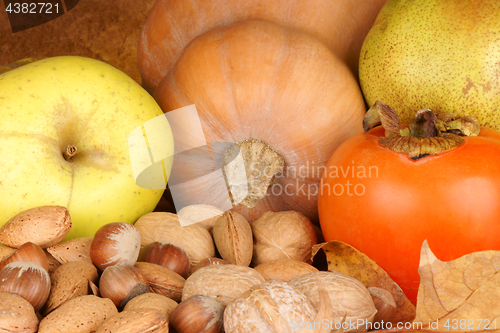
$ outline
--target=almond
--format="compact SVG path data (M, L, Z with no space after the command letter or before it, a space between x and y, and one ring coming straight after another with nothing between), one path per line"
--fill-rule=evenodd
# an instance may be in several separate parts
M0 292L0 332L31 333L37 332L39 321L34 309L32 305L22 297L12 293L8 293Z
M80 333L88 333L95 332L97 329L105 320L118 313L118 310L111 300L105 298L101 298L93 295L87 295L74 298L64 303L41 320L38 333L59 333L63 332Z
M45 254L48 260L48 266L49 264L48 270L49 274L52 274L60 265L61 267L61 263L57 260L49 253L48 253L45 248Z
M0 244L0 260L4 260L7 256L11 255L16 249L2 244Z
M89 294L101 297L101 294L99 289L97 285L93 282L89 280Z
M220 217L216 221L212 230L214 242L222 258L231 264L246 266L249 266L251 262L253 253L253 242L252 229L246 219L239 213L231 211L227 211Z
M147 308L160 310L167 319L170 317L170 313L178 306L178 303L166 296L156 293L146 293L135 297L129 301L126 305L123 310L149 309Z
M94 237L83 237L66 241L47 248L47 252L48 252L57 260L62 264L71 261L85 261L91 263L90 252L90 248L93 238Z
M95 333L169 333L168 324L168 320L162 313L162 312L156 309L136 309L134 310L127 310L114 315L105 321L98 329Z
M59 206L42 206L23 211L12 218L0 228L0 242L11 247L17 248L27 242L31 242L43 248L47 248L60 242L68 233L72 225L71 219L69 213L65 207Z
M97 268L93 265L91 263L74 261L63 264L56 269L51 276L51 291L48 299L44 307L43 312L46 314L52 311L65 302L73 298L90 294L89 289L89 281L95 284L98 280L98 275Z
M151 289L155 292L171 298L175 301L180 301L182 296L182 290L186 281L183 277L171 270L162 266L156 264L144 262L137 262L134 266L138 268L149 283Z

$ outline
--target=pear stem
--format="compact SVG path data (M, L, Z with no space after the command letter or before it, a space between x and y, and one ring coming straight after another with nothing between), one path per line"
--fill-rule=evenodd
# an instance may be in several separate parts
M63 156L66 161L70 161L73 156L75 156L75 155L77 151L77 147L71 144L69 144L64 152L63 151Z

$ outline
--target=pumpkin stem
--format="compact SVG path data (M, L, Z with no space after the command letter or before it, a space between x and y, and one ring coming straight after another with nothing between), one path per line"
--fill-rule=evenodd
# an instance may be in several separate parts
M430 155L434 155L442 153L458 147L464 142L463 136L478 136L480 129L479 124L475 118L471 117L459 117L455 114L449 113L440 113L436 114L429 109L425 109L418 111L412 123L406 128L402 128L396 111L387 105L376 100L374 105L368 110L363 121L364 130L367 131L377 125L381 124L385 130L385 137L381 137L379 141L381 145L399 153L404 153L414 160Z
M280 154L264 141L257 139L247 139L233 144L227 148L223 154L223 171L226 183L234 205L241 204L249 208L254 208L258 200L264 198L268 189L272 184L276 176L283 170L285 161Z

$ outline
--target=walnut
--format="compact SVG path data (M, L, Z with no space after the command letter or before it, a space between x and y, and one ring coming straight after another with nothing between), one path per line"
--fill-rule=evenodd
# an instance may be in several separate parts
M308 263L312 262L311 254L313 245L317 242L316 234L313 225L309 219L299 212L290 211L284 212L266 212L258 219L251 224L252 228L254 240L254 250L252 262L256 266L269 261L284 259L291 259L301 261Z
M249 267L237 265L228 264L226 265L212 265L201 268L188 277L185 283L182 293L182 301L194 295L203 295L210 296L221 303L225 306L233 300L251 287L265 281L262 275L255 270Z
M299 332L298 328L314 321L316 312L310 302L305 295L285 282L270 280L251 288L228 305L224 313L224 329L226 333L237 333L258 332L263 333L286 332ZM293 329L295 325L297 329Z
M318 311L320 307L320 300L318 291L319 283L321 283L321 287L328 292L332 307L333 327L337 329L341 327L345 315L344 333L355 333L366 332L372 322L377 311L373 302L371 294L365 286L358 280L350 276L337 272L329 271L304 274L291 280L289 284L305 294L311 302L316 310ZM350 327L355 326L355 328Z

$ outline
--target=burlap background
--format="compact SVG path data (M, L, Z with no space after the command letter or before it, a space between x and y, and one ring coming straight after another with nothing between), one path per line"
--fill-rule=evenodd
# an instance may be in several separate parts
M140 83L140 77L137 62L137 45L140 33L150 10L155 0L81 0L74 8L62 16L44 24L25 30L13 34L5 8L4 2L0 0L0 64L7 64L23 58L32 57L46 57L62 55L78 55L101 59L109 62L121 69L135 80Z

